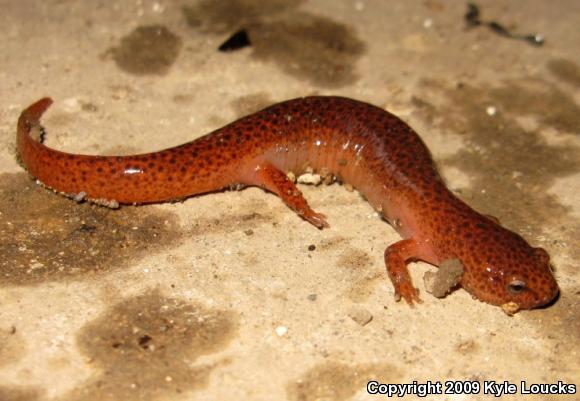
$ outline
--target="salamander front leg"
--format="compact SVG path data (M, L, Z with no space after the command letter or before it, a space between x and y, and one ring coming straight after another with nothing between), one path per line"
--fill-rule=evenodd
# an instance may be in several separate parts
M386 249L384 255L387 271L395 289L395 298L398 302L402 296L409 305L413 305L414 302L420 303L422 302L419 296L419 291L413 286L407 266L407 262L412 259L418 258L419 251L417 242L411 239L405 239L390 246Z
M310 207L300 191L284 172L270 164L260 165L257 175L258 185L280 197L285 203L289 207L308 222L321 229L329 226L324 215L313 211Z

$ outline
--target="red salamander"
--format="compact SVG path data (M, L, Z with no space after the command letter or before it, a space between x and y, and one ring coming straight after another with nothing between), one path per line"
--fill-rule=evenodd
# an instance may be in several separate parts
M551 271L549 255L544 249L532 247L519 235L502 227L495 219L479 214L459 199L445 186L423 141L407 124L381 108L348 98L316 96L285 101L245 117L189 143L157 152L127 156L95 156L64 153L42 145L44 130L38 120L53 101L48 98L41 99L23 111L18 121L17 146L20 158L27 170L42 184L66 195L108 205L162 202L223 189L233 185L258 186L277 195L302 218L319 228L328 227L325 216L312 210L287 173L291 171L297 176L307 171L326 172L356 188L402 236L402 240L387 247L384 256L389 276L394 286L396 299L404 298L409 304L420 301L418 291L412 284L407 265L410 261L421 260L437 266L447 260L458 259L464 268L459 284L479 300L514 311L547 305L560 291Z

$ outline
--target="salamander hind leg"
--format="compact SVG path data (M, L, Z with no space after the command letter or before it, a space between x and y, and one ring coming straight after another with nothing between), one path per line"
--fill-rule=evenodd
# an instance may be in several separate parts
M300 191L284 172L270 164L260 165L257 171L257 184L280 197L285 203L289 207L308 222L321 229L329 226L324 215L314 211L310 207Z
M419 251L417 242L411 239L405 239L390 246L386 249L384 255L386 268L395 290L395 298L398 302L402 297L409 305L413 305L414 302L418 303L422 302L419 296L419 291L413 285L407 266L407 262L418 257Z

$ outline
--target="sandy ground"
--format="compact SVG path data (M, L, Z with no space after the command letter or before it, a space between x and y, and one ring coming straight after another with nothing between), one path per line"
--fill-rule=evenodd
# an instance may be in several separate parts
M542 47L501 36L484 26L466 30L464 1L373 1L369 0L257 1L20 1L0 0L0 377L0 401L62 400L378 400L387 396L366 394L366 382L399 383L457 380L479 383L492 380L533 383L580 383L580 277L578 270L580 239L580 4L577 0L480 1L483 20L495 20L521 34L540 33L546 37ZM315 210L325 213L332 228L318 231L291 212L276 197L254 188L192 198L182 202L111 210L68 200L36 185L17 163L14 148L16 120L21 109L42 96L51 95L56 101L46 116L47 144L61 150L94 154L124 154L151 151L186 142L273 102L311 94L336 94L363 100L389 109L411 124L428 144L450 187L475 208L493 215L551 254L562 293L555 305L510 317L458 290L439 300L424 291L423 274L436 268L419 262L410 267L425 303L414 308L393 301L393 290L384 271L383 250L400 238L356 192L348 192L341 185L300 187ZM217 52L218 46L239 28L247 29L253 46L229 53ZM437 395L428 400L495 399L481 388L479 395ZM579 395L515 396L511 399L580 400Z

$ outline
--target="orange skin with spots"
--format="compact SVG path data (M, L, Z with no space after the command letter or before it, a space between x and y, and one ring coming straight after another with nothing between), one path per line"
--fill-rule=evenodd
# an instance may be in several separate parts
M48 148L30 135L35 132L44 133L38 119L53 101L47 98L41 99L22 112L18 123L17 144L20 157L27 170L44 185L69 196L113 204L153 203L178 199L222 189L235 184L259 186L277 195L303 218L319 228L328 227L324 215L314 212L285 172L291 171L298 176L310 169L334 175L338 180L353 185L404 238L387 248L384 255L388 273L394 286L396 299L404 298L408 303L421 302L406 266L410 261L422 260L437 266L447 259L459 259L465 269L459 284L479 300L496 305L511 304L512 310L529 309L547 304L557 296L559 290L551 271L549 257L544 249L531 247L521 236L504 228L493 219L477 213L448 190L438 172L427 148L417 134L400 119L380 108L351 99L336 97L307 97L279 103L241 119L189 143L157 152L130 156L96 156L69 154Z

